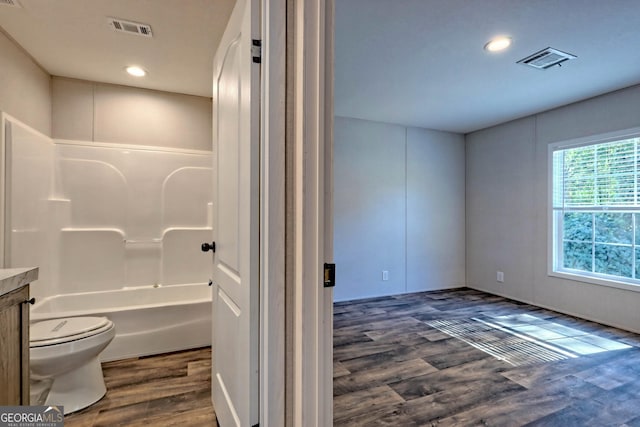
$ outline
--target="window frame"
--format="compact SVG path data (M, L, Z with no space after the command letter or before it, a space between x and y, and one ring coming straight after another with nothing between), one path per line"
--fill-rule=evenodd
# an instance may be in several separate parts
M555 213L553 202L553 182L554 174L553 155L555 151L634 138L640 138L640 126L627 129L554 142L548 144L547 161L547 177L548 181L547 190L547 247L548 251L547 262L547 274L551 277L633 291L640 292L640 278L627 280L623 277L563 268L557 265L563 250L562 239L556 239L562 221L555 222L554 217ZM637 213L640 214L640 207Z

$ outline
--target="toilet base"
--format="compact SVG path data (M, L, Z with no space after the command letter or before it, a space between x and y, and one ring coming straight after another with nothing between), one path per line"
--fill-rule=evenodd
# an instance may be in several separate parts
M104 381L101 365L98 357L96 356L82 366L71 371L53 378L53 382L44 404L48 406L55 405L63 405L65 415L85 408L99 401L106 393L106 387Z

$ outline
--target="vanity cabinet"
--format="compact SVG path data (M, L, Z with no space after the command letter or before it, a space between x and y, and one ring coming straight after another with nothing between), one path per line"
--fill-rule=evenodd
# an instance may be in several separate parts
M23 273L16 276L2 277L7 270L0 270L0 288L5 292L0 294L0 406L29 405L29 302L29 283L34 274L24 274L25 270L30 272L34 270L20 269ZM10 280L10 286L3 286L3 281ZM37 268L34 273L37 279Z

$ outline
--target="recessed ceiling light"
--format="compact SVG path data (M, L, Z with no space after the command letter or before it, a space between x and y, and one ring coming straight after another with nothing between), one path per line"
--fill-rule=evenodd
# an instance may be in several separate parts
M484 49L490 52L497 52L505 49L510 46L511 42L511 38L507 37L497 37L489 41L486 45L485 43Z
M140 67L136 66L127 66L126 69L127 73L133 76L140 77L142 77L146 75L146 71Z

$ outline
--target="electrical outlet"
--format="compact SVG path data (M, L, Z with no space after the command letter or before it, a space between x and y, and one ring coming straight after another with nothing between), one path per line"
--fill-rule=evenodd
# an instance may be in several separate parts
M497 282L503 283L504 281L504 272L500 271L497 271Z
M385 270L383 270L382 273L382 280L384 281L388 281L389 279L389 271Z

